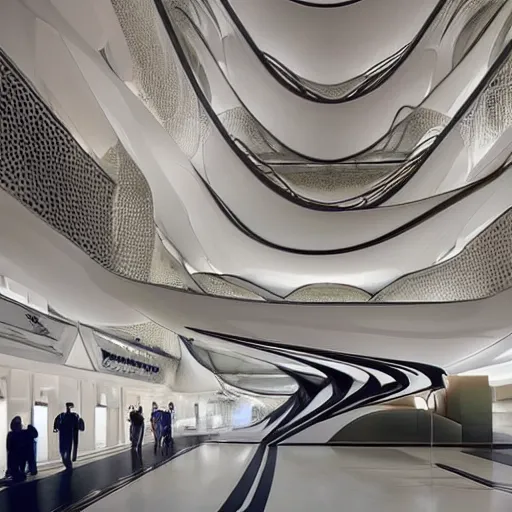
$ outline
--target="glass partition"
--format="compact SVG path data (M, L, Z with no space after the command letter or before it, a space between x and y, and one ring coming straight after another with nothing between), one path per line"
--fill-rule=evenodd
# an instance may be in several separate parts
M436 395L436 415L442 416L444 423L434 422L434 443L432 453L432 466L434 472L440 472L439 476L445 477L447 471L457 476L461 479L468 479L478 483L491 486L494 479L495 467L493 462L495 454L495 446L493 442L496 427L493 400L494 392L491 386L487 375L448 375L446 389ZM447 426L460 432L454 442L439 435L439 431Z

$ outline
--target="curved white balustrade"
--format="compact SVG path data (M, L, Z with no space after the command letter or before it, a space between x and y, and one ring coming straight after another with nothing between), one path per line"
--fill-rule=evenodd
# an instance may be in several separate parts
M434 23L408 57L394 72L390 77L375 90L358 99L340 104L319 104L303 99L288 91L270 74L238 32L233 28L226 34L222 34L224 51L219 64L225 71L232 87L249 110L263 126L279 140L297 152L315 158L330 160L349 157L366 149L387 133L402 107L419 105L451 69L441 62L442 70L438 69L438 55L443 49L443 38L456 36L458 24L444 31L447 21L443 23ZM219 35L210 30L213 40ZM350 124L350 130L344 129Z
M409 182L386 202L389 206L423 199L465 186L472 181L465 178L476 164L474 160L466 163L465 156L469 157L470 148L465 147L459 133L459 126L456 125L426 163L417 171ZM438 86L421 107L452 117L468 98L492 63L491 56L496 40L496 34L503 30L512 12L512 3L509 3L492 22L488 30L449 77ZM249 178L251 185L242 186L243 165L235 159L227 145L223 148L222 136L213 127L213 131L205 144L204 155L197 165L198 170L203 169L204 176L223 201L239 219L250 228L255 225L247 220L245 190L252 198L255 190L259 188L258 180ZM190 43L194 47L208 77L208 89L212 95L212 108L219 117L228 110L240 106L239 102L206 48L194 31L186 31ZM443 180L443 188L427 186L426 182L435 182L436 178ZM390 213L386 209L378 211L382 225L383 217ZM480 168L488 169L492 162L481 163ZM278 198L268 197L265 203L268 207L271 200ZM251 229L257 233L263 233L262 228ZM509 38L505 38L501 46L506 46ZM448 164L453 161L457 162L451 168ZM264 215L258 219L263 223L265 219ZM402 212L404 221L409 216ZM240 167L240 171L235 171L235 166ZM223 162L234 162L231 166ZM418 197L419 189L424 193ZM267 214L273 215L267 207ZM228 170L232 170L232 174L228 175ZM475 68L480 71L475 75Z
M194 336L186 327L191 327L295 345L299 347L319 347L336 351L371 356L413 360L445 366L486 348L512 332L509 308L512 289L488 299L464 303L392 305L298 305L257 303L208 297L130 281L111 274L32 214L13 198L1 192L0 210L1 272L23 281L31 288L39 290L65 315L93 323L112 322L112 305L124 301L124 323L137 323L143 315L172 330Z
M507 183L508 175L412 229L393 239L367 249L333 256L312 256L293 254L270 248L247 237L226 218L166 133L137 99L108 69L85 45L82 49L67 39L67 44L105 112L107 118L140 167L144 169L154 195L156 220L194 271L237 275L280 295L286 295L298 287L313 283L327 282L351 285L374 293L401 275L428 267L437 261L455 245L462 246L478 232L485 223L495 218L508 208L509 202L503 183ZM243 219L252 222L261 221L261 236L283 243L287 232L309 244L306 248L319 248L319 233L329 233L323 220L328 214L307 211L280 200L276 206L286 205L304 213L319 215L316 226L299 217L279 211L274 216L264 212L270 207L263 198L257 199L254 186L254 218ZM348 212L341 214L339 218L348 218L346 232L358 236L363 233L370 239L376 234L368 230L370 225L382 229L383 219L382 212L393 212L384 208L380 211ZM342 232L339 222L332 216L332 226ZM270 195L269 191L262 185L260 190ZM239 187L247 187L247 183L241 180ZM243 180L248 174L237 173ZM169 167L168 162L176 162L176 166ZM346 243L354 240L343 238ZM146 127L141 133L140 126Z
M259 49L275 57L292 71L304 78L325 84L340 83L355 77L387 58L414 39L437 4L439 0L364 0L338 8L326 9L309 8L286 0L262 0L255 2L240 0L227 0Z

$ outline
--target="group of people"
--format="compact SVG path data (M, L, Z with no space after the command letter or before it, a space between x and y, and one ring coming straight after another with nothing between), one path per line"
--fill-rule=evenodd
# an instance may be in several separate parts
M154 452L156 453L158 449L164 449L169 450L173 442L172 429L174 418L174 406L173 402L169 402L167 410L161 410L156 402L153 401L150 422L150 426L154 439ZM137 408L131 406L129 415L131 448L140 452L144 436L144 419L142 406Z
M37 475L36 452L36 440L38 436L38 431L32 425L28 425L26 429L23 428L23 423L20 416L15 416L12 420L10 426L11 431L8 433L6 442L7 454L7 466L6 477L11 479L16 482L25 480L28 473L32 475Z
M20 416L15 416L11 422L11 429L7 437L7 453L8 457L6 477L10 478L14 481L22 481L26 479L27 474L37 475L37 465L36 461L38 430L30 424L24 429L22 420ZM77 457L79 433L85 430L84 420L76 413L72 411L74 404L69 401L66 405L66 410L55 418L52 431L59 434L59 449L63 464L67 470L71 470ZM159 449L169 449L173 443L173 424L175 411L173 402L169 402L167 409L159 409L157 402L153 402L150 423L151 429L154 439L154 453ZM129 415L131 448L135 450L141 450L144 434L144 419L142 407L131 407Z
M174 406L173 402L169 402L167 410L160 410L156 402L153 402L152 406L151 423L151 427L154 438L154 452L156 453L158 448L164 448L169 449L173 442L172 432L172 428L174 416Z
M21 416L16 416L12 419L6 441L7 455L7 470L5 476L15 482L24 481L28 474L37 475L37 444L38 432L36 428L30 424L24 429ZM59 434L59 449L62 461L67 470L72 470L72 464L77 458L78 440L79 432L85 430L85 425L83 420L77 413L71 412L75 405L69 401L66 405L66 411L58 415L54 420L53 431Z

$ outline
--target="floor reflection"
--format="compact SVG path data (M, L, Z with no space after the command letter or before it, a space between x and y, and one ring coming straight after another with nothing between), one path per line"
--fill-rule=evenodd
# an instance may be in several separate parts
M133 450L132 448L131 453L131 465L132 473L137 473L141 471L142 471L143 467L142 450Z
M175 445L162 453L153 454L153 443L145 444L140 451L128 449L74 468L72 471L60 471L54 474L35 480L31 480L20 484L10 485L4 490L0 492L0 512L55 512L66 510L72 505L88 501L99 495L106 489L112 488L136 478L149 469L166 462L175 452L200 443L203 439L196 436L177 438Z

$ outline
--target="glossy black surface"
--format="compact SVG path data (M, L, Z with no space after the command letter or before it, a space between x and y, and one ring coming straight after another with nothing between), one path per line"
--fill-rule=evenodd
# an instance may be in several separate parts
M137 478L155 466L159 466L169 460L182 450L200 443L204 439L197 436L175 438L174 446L166 453L159 452L155 454L151 443L144 446L140 455L130 449L76 468L71 472L63 471L47 477L10 486L4 490L0 491L0 512L49 512L69 510L82 510L80 503L88 502L95 497L101 497L106 489L115 489Z
M510 466L512 466L512 449L509 449L501 447L497 447L493 449L481 449L469 450L463 451L463 453L471 455L491 461Z

